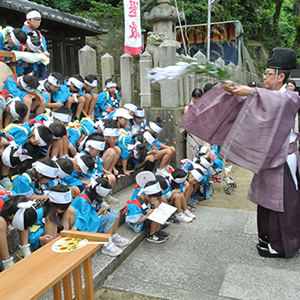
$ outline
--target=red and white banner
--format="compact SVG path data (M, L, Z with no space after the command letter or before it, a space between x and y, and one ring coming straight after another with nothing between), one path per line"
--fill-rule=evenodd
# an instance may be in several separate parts
M142 46L141 22L140 19L140 0L124 0L124 7L125 29L125 35L124 52L128 54L135 55L141 54Z

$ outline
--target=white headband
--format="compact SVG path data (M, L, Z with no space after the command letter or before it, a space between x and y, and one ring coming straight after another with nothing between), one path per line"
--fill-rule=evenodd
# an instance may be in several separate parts
M36 18L40 18L41 20L41 15L38 11L34 10L26 14L26 18L27 20L29 19Z
M111 81L106 84L106 88L116 87L117 85L115 82Z
M133 118L129 113L127 109L123 108L119 108L119 110L118 108L113 116L113 119L116 119L118 117L122 117L126 119L131 119Z
M153 145L154 144L156 140L155 139L151 134L149 131L145 131L143 135L143 136L150 145Z
M60 87L63 85L61 84L60 84L58 79L56 78L51 74L50 74L47 79L49 83L55 86Z
M85 80L83 81L89 86L93 87L97 87L98 82L99 81L95 80L91 83L89 81Z
M28 92L31 93L35 91L35 89L31 88L24 82L23 77L20 77L20 83L23 89Z
M48 194L49 196L49 200L50 198L51 202L58 204L67 204L71 202L72 200L71 190L70 189L66 192L51 191L50 190Z
M32 51L37 51L40 47L41 43L39 46L34 45L31 41L31 36L28 36L27 39L27 44Z
M20 42L16 37L13 31L11 31L10 34L11 39L13 43L17 46L19 46L21 43Z
M200 159L200 163L203 167L208 168L213 164L209 162L205 157L201 156Z
M117 128L105 128L103 132L103 135L106 136L119 136L119 129Z
M56 167L52 167L40 161L38 161L34 163L33 166L37 172L41 173L44 176L51 178L56 178L58 174L58 168Z
M51 113L53 114L53 116L59 120L63 122L71 122L72 116L68 114L60 113L56 113L55 111Z
M18 157L20 162L22 162L26 160L27 159L32 159L32 157L26 154L23 153L21 145L20 147L15 144L10 144L9 146L5 148L1 157L2 161L4 165L12 168L16 166L13 166L12 167L10 155L11 157L11 152L15 149L17 149L13 155L13 157Z
M94 124L94 128L100 128L103 132L105 128L105 127L103 122L104 121L100 120L98 121Z
M24 228L24 214L26 210L26 209L31 208L31 207L35 209L33 206L34 203L35 205L35 201L24 201L26 202L21 202L17 204L18 209L19 208L15 214L13 219L12 220L12 226L22 231L26 230L28 228Z
M21 101L19 97L17 97L13 99L14 100L10 102L10 112L12 116L12 117L17 119L21 116L16 112L16 103L17 101Z
M170 179L176 183L180 184L186 181L186 180L188 176L188 175L187 173L185 177L178 178L174 178L171 173L170 178Z
M41 137L39 133L38 128L40 126L34 128L35 140L38 140L39 142L39 146L40 146L42 147L47 145L47 144Z
M129 110L134 111L135 114L137 110L137 108L134 104L130 103L125 103L124 105L124 109L125 108Z
M203 175L196 170L194 168L191 172L192 176L199 182L203 179Z
M160 182L158 182L154 184L141 189L139 193L138 194L139 196L143 193L147 195L153 195L157 193L161 192L161 187L159 183Z
M98 150L103 151L105 147L105 141L88 140L86 143L84 151L89 151L89 147L87 146L90 146L95 149Z
M208 147L206 146L202 146L200 149L200 153L202 154L206 154L208 150Z
M162 128L163 127L158 126L155 122L151 122L150 120L149 124L150 128L155 131L155 132L159 134L161 132Z
M95 177L94 176L91 178L91 182L89 186L91 186L94 190L94 187L96 192L99 196L104 197L106 197L111 191L111 189L103 187L104 186L100 186L102 185L97 183L99 182L97 182Z
M70 175L70 174L65 173L57 163L58 167L58 175L56 175L60 178L64 178Z
M134 146L134 152L133 150L134 157L135 159L139 159L140 155L140 154L136 147L137 145L142 144L138 141L137 141Z
M144 110L138 110L135 112L135 116L138 117L144 117L145 115Z
M84 162L81 157L83 154L78 153L75 157L78 164L82 172L82 173L87 174L89 173L89 169Z
M70 77L69 80L72 84L73 83L74 86L79 89L83 89L82 88L84 85L84 83L77 79L73 77Z

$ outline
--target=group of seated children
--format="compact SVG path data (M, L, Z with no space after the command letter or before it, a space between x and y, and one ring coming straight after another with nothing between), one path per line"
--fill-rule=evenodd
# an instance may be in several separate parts
M25 257L31 253L30 246L35 250L53 240L62 229L111 233L113 240L102 247L102 253L115 256L121 253L128 240L118 235L117 231L119 220L118 212L111 211L108 204L119 201L109 195L117 179L123 176L130 176L131 172L141 167L152 172L156 160L161 160L157 174L167 176L171 170L170 162L175 153L175 148L158 141L157 136L162 131L162 124L159 117L147 125L144 110L130 103L120 107L120 99L116 89L116 83L110 79L106 83L106 91L96 94L92 91L98 84L96 77L90 74L83 79L80 75L74 75L66 82L61 74L53 72L45 80L38 82L34 75L12 76L6 78L0 98L2 112L0 122L0 157L1 161L0 176L0 188L5 194L1 199L2 207L0 235L0 256L5 268L13 265L13 259L9 255L6 236L7 224L11 224L19 230L21 243L19 258ZM18 210L23 227L14 226ZM29 209L35 211L28 221L25 213ZM6 207L14 203L8 214ZM182 210L188 210L185 205Z

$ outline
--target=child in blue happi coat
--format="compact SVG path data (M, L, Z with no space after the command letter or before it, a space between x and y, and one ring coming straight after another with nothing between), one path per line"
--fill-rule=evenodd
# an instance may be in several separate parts
M41 207L37 209L37 221L30 229L29 236L29 240L31 245L34 250L36 250L42 246L50 242L57 237L57 234L62 230L70 230L75 222L76 217L74 208L70 206L72 200L71 191L67 186L62 184L59 184L49 189L48 198L45 204Z
M148 130L149 128L147 125L147 123L145 117L145 113L144 109L140 108L137 108L133 116L129 122L128 126L127 126L129 131L131 134L131 135L135 136L139 133L145 130Z
M98 95L95 93L93 93L93 89L95 89L97 87L98 83L96 76L90 74L84 77L84 85L82 89L82 90L85 100L84 110L91 119L94 119L94 109L97 101Z
M83 176L93 172L95 165L94 158L90 155L85 155L81 153L79 153L73 158L69 158L72 162L74 166L74 169L71 175L61 179L61 182L66 185L73 189L74 193L74 197L76 197L85 187L87 185L90 183L90 179L87 179Z
M162 243L166 241L169 237L169 235L160 229L160 224L156 222L149 220L148 217L154 210L160 204L159 199L162 195L160 184L155 180L149 180L145 185L140 191L135 199L131 201L127 201L127 205L123 213L126 216L125 221L129 227L129 228L138 233L142 231L150 228L149 233L147 237L147 241L155 243Z
M28 108L25 103L22 102L19 97L15 97L15 98L6 96L6 101L0 94L0 130L2 130L11 123L14 122L22 123L28 111Z
M35 32L41 41L41 45L37 51L39 54L43 54L48 57L50 57L50 53L47 51L47 47L46 40L42 33L37 29L40 27L41 21L41 14L39 10L32 8L30 8L26 13L26 20L22 28L27 34L30 33ZM47 77L47 71L46 66L42 63L38 63L38 67L35 73L36 78L39 79L46 79Z
M103 167L104 163L101 157L102 152L105 148L105 144L106 144L103 137L100 133L96 132L91 134L90 134L85 141L83 145L83 150L80 152L84 154L90 155L94 158L96 166L93 172L88 174L88 175L83 176L87 179L91 179L92 175L96 174L97 175L105 175L105 176L109 181L112 186L114 186L116 179L114 175L110 172L104 169Z
M13 50L17 51L20 49L16 46L24 45L26 44L27 36L25 32L22 29L18 28L14 29L13 27L9 26L6 27L0 30L0 50L5 51L13 51ZM0 56L0 61L7 61L10 59L8 58L1 58Z
M48 158L44 158L33 164L33 168L30 169L26 172L20 175L12 176L13 183L11 189L12 193L18 195L22 195L26 196L30 200L43 200L47 198L44 194L44 190L41 184L45 184L56 178L58 173L58 168L56 163L52 160Z
M45 99L47 99L47 108L54 109L54 110L64 105L68 97L64 93L60 91L61 88L64 83L64 77L58 72L52 72L45 80L39 81L40 86L36 89L44 95Z
M6 269L14 265L13 257L10 257L8 248L7 235L9 231L8 225L12 224L11 225L17 229L18 229L20 238L20 253L17 254L21 257L26 257L31 254L30 246L28 242L28 228L36 222L37 218L37 214L34 205L33 201L29 201L26 197L21 195L15 196L6 192L5 193L1 192L0 199L0 258L2 262L4 269Z
M95 108L94 112L95 118L97 118L101 119L106 116L112 111L118 108L119 108L120 98L116 88L118 86L117 85L114 81L110 80L106 83L106 91L99 93L98 96L95 106Z
M164 176L168 176L168 173L172 172L173 168L170 164L176 152L176 151L175 147L166 145L160 141L156 138L156 144L151 147L151 150L158 150L158 152L155 159L158 160L156 159L162 158L161 162L157 170L157 174L160 175ZM157 135L162 131L163 127L161 119L158 116L155 121L150 121L149 124L149 132L153 132Z
M174 205L177 209L175 216L180 222L188 223L192 221L195 217L195 215L191 213L187 204L186 197L185 198L186 187L185 187L189 174L183 170L178 168L173 171L169 176L165 178L167 182L167 183L171 188L171 196L168 201L169 205Z
M103 200L111 191L112 187L106 178L101 178L101 176L97 176L92 178L91 182L79 196L72 201L72 205L76 211L76 221L72 229L72 230L76 230L92 232L96 232L112 234L111 242L104 244L101 251L107 255L116 256L122 253L122 249L118 248L126 246L129 242L129 240L120 236L117 232L119 223L119 211L108 211L106 206L102 204ZM92 205L94 200L96 205Z
M22 102L26 104L28 108L28 111L24 119L26 123L29 119L30 112L34 112L37 116L38 115L43 113L47 104L46 98L36 90L39 84L36 78L32 75L28 74L17 78L12 75L8 76L4 81L3 90L6 90L13 95L20 98Z

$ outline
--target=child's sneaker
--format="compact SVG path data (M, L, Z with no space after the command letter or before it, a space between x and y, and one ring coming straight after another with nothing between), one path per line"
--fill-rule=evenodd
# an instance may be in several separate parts
M107 245L103 245L103 247L101 249L102 253L106 255L113 256L113 257L117 256L121 254L123 250L119 248L112 242L108 243Z
M171 175L163 168L161 169L157 169L156 174L156 175L160 175L164 177Z
M151 235L148 235L147 240L148 241L154 243L162 243L166 241L166 238L161 235L157 232Z
M124 246L128 245L129 241L128 239L121 237L117 232L112 239L113 243L118 247L126 247Z
M192 222L193 219L192 218L187 216L187 215L183 213L178 213L180 214L176 214L176 218L181 222L185 223L189 223Z
M119 202L120 201L116 198L110 195L108 195L105 199L107 203L114 204L118 204Z
M193 214L190 210L186 209L184 212L187 216L193 219L197 218L195 217L197 216Z
M169 239L170 235L163 231L164 230L159 230L157 233L161 236L165 238L166 240Z

